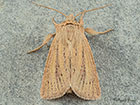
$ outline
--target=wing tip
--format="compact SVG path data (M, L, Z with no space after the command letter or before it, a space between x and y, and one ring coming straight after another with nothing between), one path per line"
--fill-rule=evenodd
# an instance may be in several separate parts
M57 99L63 96L65 94L60 94L62 95L52 96L40 95L42 99L53 100L53 99Z
M99 88L99 91L95 94L91 95L93 96L88 95L86 96L85 94L81 94L78 92L74 90L73 91L77 96L85 100L96 100L101 99L101 92Z
M77 96L85 100L97 100L101 99L101 95L99 96L95 96L89 97L83 96L76 94Z
M60 98L61 97L65 95L69 89L69 88L66 89L62 92L54 94L48 94L44 92L42 88L40 90L40 97L43 99L51 100Z

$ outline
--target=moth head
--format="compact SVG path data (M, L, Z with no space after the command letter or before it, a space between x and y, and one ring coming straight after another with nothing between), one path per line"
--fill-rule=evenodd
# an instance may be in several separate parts
M79 13L75 16L72 14L68 15L68 16L63 13L60 11L56 9L45 6L38 4L34 2L31 2L34 4L38 6L50 9L59 13L66 17L66 21L69 20L70 21L74 21L75 22L76 17L80 15L82 15L82 18L86 12L88 12L100 9L104 8L111 5L111 4L106 5L98 8L96 8L89 10L84 10L84 11ZM56 24L55 22L54 24ZM53 21L54 21L54 20L53 19Z
M73 14L69 14L71 15L66 16L66 20L75 20L75 18Z

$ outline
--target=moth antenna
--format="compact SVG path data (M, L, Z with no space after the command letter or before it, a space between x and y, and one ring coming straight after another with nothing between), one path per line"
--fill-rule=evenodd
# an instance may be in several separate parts
M75 18L80 15L84 12L84 13L96 10L104 8L112 5L113 4L107 4L107 5L97 8L96 8L89 10L85 10L77 14L74 18Z
M38 4L34 2L31 2L34 4L38 6L50 9L55 11L65 16L66 17L68 16L66 15L65 14L61 12L56 9L52 8L42 5Z

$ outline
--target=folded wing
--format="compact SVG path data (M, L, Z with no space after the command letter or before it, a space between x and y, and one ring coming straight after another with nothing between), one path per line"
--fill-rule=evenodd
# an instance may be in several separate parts
M55 40L58 38L54 38L54 39L50 48L47 59L44 73L42 81L41 91L40 94L41 92L41 97L44 98L49 99L53 99L58 98L64 95L70 87L70 74L67 68L67 66L66 62L67 56L66 56L68 52L67 50L60 41L61 40Z
M94 100L99 98L101 94L100 86L99 84L98 75L96 69L95 63L93 57L91 49L87 40L84 34L83 33L80 37L79 35L79 40L75 48L73 48L71 60L72 64L71 79L71 84L72 90L73 90L75 94L84 99L90 100Z

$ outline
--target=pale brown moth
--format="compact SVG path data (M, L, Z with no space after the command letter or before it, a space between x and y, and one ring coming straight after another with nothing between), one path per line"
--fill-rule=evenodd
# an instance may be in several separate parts
M68 16L61 12L55 9L40 5L32 2L38 6L39 6L54 10L54 11L58 12L66 17L66 20L59 24L58 24L53 20L53 25L54 23L56 29L56 33L50 34L46 37L41 46L27 53L31 53L36 51L43 47L45 45L46 45L49 40L54 37L48 55L46 62L42 83L41 87L40 94L42 98L51 99L53 99L58 98L62 96L66 93L70 93L73 92L78 96L81 98L88 100L95 100L101 97L101 91L98 78L98 74L97 73L95 64L90 46L84 32L86 32L92 35L103 34L108 32L112 30L112 29L102 32L97 32L94 30L90 28L85 28L84 30L83 24L84 26L83 17L85 13L107 7L108 5L101 7L89 10L83 10L85 11L79 13L75 16L72 14L68 15ZM78 22L74 19L81 14L80 20Z

